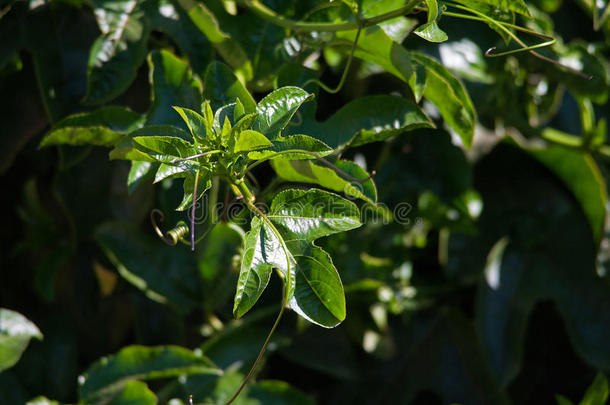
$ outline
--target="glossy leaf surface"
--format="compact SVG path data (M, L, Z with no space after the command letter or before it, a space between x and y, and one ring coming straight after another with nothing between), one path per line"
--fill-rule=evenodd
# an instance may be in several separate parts
M37 326L19 313L5 308L0 308L0 371L10 368L19 361L20 357L27 347L30 340L34 338L41 340L42 335Z

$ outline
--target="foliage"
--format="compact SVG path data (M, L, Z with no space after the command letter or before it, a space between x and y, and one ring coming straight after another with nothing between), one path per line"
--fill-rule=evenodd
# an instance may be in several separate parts
M607 226L609 47L609 4L584 0L388 0L296 1L254 0L36 1L16 0L0 4L0 70L3 184L9 212L0 257L0 404L186 404L190 395L195 403L233 404L397 403L530 404L543 402L601 404L607 402L610 364L610 294L607 271L610 256Z

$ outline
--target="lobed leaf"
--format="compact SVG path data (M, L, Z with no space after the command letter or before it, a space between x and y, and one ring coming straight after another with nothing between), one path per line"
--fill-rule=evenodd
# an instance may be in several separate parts
M244 251L234 306L234 316L239 317L246 313L257 301L268 283L272 269L276 268L285 276L287 292L286 297L291 307L309 321L324 327L334 327L345 318L345 299L340 278L327 253L312 243L315 239L361 226L357 207L352 203L334 194L319 190L287 190L280 193L274 198L267 219L273 223L281 236L282 240L263 219L258 217L254 218L244 246ZM287 245L288 257L282 245L282 241Z
M251 223L251 229L246 235L240 271L234 301L233 314L237 319L244 315L257 301L266 287L270 279L271 274L273 267L286 269L287 259L280 242L275 234L261 218L255 217Z
M296 277L294 294L289 302L290 307L303 317L311 322L327 328L335 327L345 319L346 314L345 299L342 282L336 269L328 253L316 246L312 245L305 250L301 250L300 244L293 249L300 253L295 253L295 270Z

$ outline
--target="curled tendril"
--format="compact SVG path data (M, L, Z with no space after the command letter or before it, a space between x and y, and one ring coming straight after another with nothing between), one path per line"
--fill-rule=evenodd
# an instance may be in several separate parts
M545 56L535 51L537 49L549 46L556 43L556 39L550 36L530 30L520 26L496 20L476 10L457 4L448 2L443 6L443 10L448 6L469 12L475 15L468 15L446 11L443 11L443 15L460 18L485 22L499 29L507 35L519 45L519 48L511 50L495 53L496 47L489 48L484 54L488 57L497 57L524 52L527 52L537 58L552 64L581 77L588 80L592 80L592 76L583 73L577 70ZM525 33L544 40L544 42L529 46L518 37L511 29Z
M156 233L162 241L163 240L167 245L174 246L190 231L186 223L182 221L178 222L175 227L164 233L163 232L158 225L156 217L157 215L160 223L164 221L164 215L162 211L156 208L151 211L150 216L151 222Z
M302 86L303 88L310 84L316 84L328 93L335 94L339 92L342 88L348 75L349 71L354 55L363 25L363 21L361 19L357 28L357 32L349 54L347 62L339 82L334 89L326 85L318 79L311 79L305 82ZM356 16L358 19L360 17Z

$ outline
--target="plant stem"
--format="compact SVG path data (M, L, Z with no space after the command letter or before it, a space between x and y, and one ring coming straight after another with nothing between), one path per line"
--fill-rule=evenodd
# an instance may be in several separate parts
M510 24L498 21L476 10L455 3L447 2L446 5L475 14L484 21L500 29L521 46L521 49L512 50L494 54L492 52L497 48L493 47L484 52L487 57L497 57L522 52L527 52L539 59L560 67L585 79L590 80L591 76L585 74L577 70L545 56L535 51L536 49L552 45L557 41L553 37ZM548 39L548 41L535 45L529 46L522 41L506 27L509 27L535 36ZM475 19L470 16L465 16L459 13L443 12L446 15L460 18Z
M258 0L242 0L242 3L258 16L279 26L297 31L306 32L316 31L333 32L353 30L358 28L359 24L357 21L341 23L324 23L304 22L292 20L278 14L264 5ZM404 6L392 11L370 18L362 19L362 27L366 27L404 15L412 12L413 10L422 0L412 0Z
M195 237L194 239L195 232L194 228L195 224L195 213L197 197L197 192L199 177L199 171L198 169L196 173L195 180L192 200L191 217L191 232L190 236L191 244L191 250L194 251L195 249Z
M333 90L318 79L311 79L305 82L302 86L304 88L309 84L318 84L322 89L331 94L335 94L339 92L342 88L349 72L350 67L353 60L354 55L359 37L362 29L362 22L358 26L356 35L345 67L342 75L339 82Z
M285 308L285 291L284 296L282 300L282 305L277 317L256 359L249 371L247 375L242 382L239 388L231 398L225 405L229 405L233 403L237 398L240 394L246 385L256 369L265 352L268 345L273 334L278 326L284 312Z

